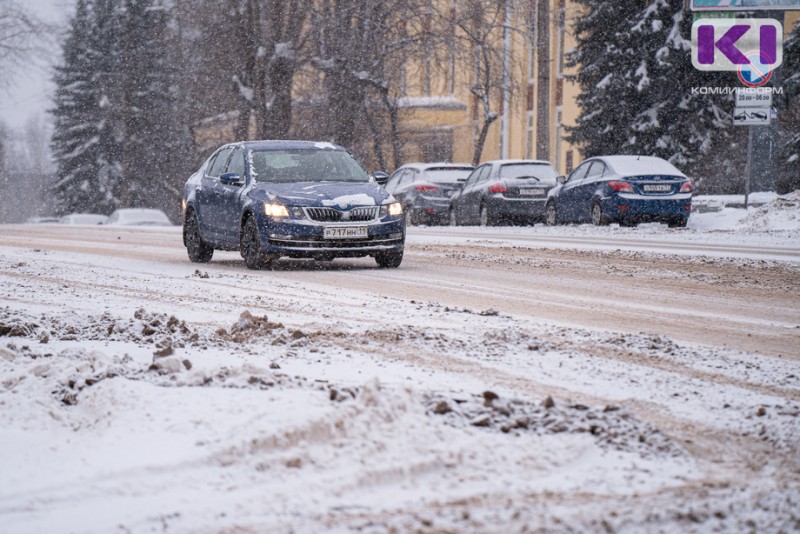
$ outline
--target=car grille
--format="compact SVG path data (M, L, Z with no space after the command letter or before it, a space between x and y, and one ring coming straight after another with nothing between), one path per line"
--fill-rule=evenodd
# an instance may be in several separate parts
M328 207L308 207L304 208L306 216L311 220L319 222L360 222L373 221L378 217L379 207L375 206L369 207L358 207L347 210L340 210Z

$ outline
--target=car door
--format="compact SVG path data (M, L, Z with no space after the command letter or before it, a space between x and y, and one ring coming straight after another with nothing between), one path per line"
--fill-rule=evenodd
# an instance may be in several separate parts
M244 189L245 171L245 163L244 152L242 148L236 148L231 155L224 173L235 173L242 179L242 183L238 185L219 183L217 187L217 194L220 202L219 206L221 237L228 244L234 246L239 243L239 227L241 212L241 196Z
M579 215L581 220L590 221L591 217L592 202L600 184L604 180L606 167L602 161L598 160L594 160L586 175L581 185L577 194L581 206Z
M562 187L557 200L557 207L559 219L564 222L574 222L578 220L580 216L579 209L579 201L580 189L591 165L594 161L587 161L582 164L572 172Z
M222 200L219 189L219 177L226 167L230 156L233 151L233 147L224 147L217 153L212 162L207 168L195 195L196 205L196 211L201 232L205 239L216 242L223 240L224 232L221 227L223 221L221 204Z
M388 179L385 188L395 199L399 201L400 199L398 190L398 186L401 179L405 172L405 169L401 167L401 168L396 170Z
M408 189L411 178L412 171L408 169L404 169L399 175L394 187L392 193L396 200L402 204L405 208L408 204Z
M479 224L480 220L480 206L492 168L492 164L483 164L473 173L475 180L469 180L462 191L461 198L461 216L465 224Z
M451 197L451 206L454 213L457 224L465 224L462 215L463 195L466 190L474 185L480 172L479 169L474 169L468 176L461 188L454 192Z

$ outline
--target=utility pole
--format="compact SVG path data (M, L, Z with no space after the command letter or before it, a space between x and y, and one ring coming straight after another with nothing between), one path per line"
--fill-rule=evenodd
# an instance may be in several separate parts
M536 89L537 100L536 111L536 149L537 159L549 161L550 149L550 0L537 0L536 25L537 69Z

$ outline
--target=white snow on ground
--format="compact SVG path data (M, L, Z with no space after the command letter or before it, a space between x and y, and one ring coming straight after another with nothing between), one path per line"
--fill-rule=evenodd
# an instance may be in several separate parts
M220 254L208 268L147 258L152 251L142 247L142 259L121 261L110 255L6 246L0 258L0 530L7 532L364 532L655 531L790 531L800 529L800 489L795 478L771 477L798 465L771 464L749 485L729 491L731 465L713 465L697 458L704 444L677 439L666 420L672 418L731 435L731 449L722 456L737 457L735 436L755 436L777 455L796 458L800 428L800 375L796 359L767 358L737 349L674 342L665 336L570 328L500 314L490 309L455 309L427 301L400 299L312 282L299 283L233 267L237 254ZM766 253L725 251L735 245L761 245L786 262L800 242L800 197L795 193L759 208L692 215L687 230L647 224L636 228L573 227L412 229L408 243L483 243L487 246L520 246L528 237L565 239L567 248L626 247L618 243L592 244L590 239L611 236L647 252L702 255L693 246L717 247L717 254L763 260ZM664 428L635 414L663 405ZM176 229L151 229L152 236L180 236ZM605 357L617 351L630 354L630 361ZM712 387L702 377L712 374L723 378ZM348 271L333 271L330 276L348 277Z

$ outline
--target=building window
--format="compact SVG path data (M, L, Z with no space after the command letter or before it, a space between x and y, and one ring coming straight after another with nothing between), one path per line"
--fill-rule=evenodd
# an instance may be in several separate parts
M563 76L565 65L565 44L566 12L563 0L561 0L559 3L557 41L557 77L560 78Z

